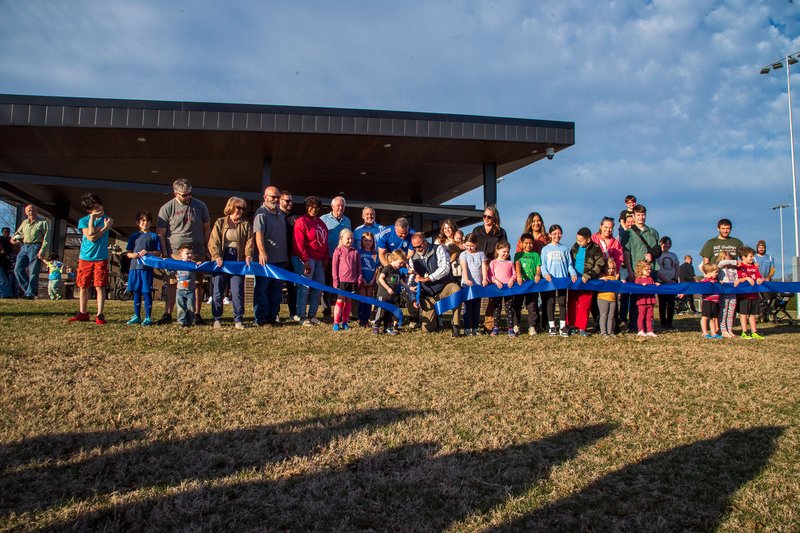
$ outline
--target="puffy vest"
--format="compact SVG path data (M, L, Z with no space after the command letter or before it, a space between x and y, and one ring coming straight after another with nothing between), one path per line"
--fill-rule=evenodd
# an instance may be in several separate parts
M428 250L423 255L416 251L412 259L412 264L415 272L419 274L428 275L438 270L439 266L436 252L439 247L437 244L429 244ZM438 280L419 284L424 292L429 295L434 296L439 294L447 284L456 282L450 271L448 262L448 270L446 275Z

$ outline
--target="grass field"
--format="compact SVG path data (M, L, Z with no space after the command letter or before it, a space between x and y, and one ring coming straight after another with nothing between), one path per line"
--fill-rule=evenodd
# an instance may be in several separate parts
M250 530L596 530L800 530L800 328L763 326L766 341L702 341L695 318L678 319L679 331L642 342L630 336L611 339L540 337L454 339L445 334L404 333L396 337L372 337L365 329L335 334L327 327L234 330L229 322L226 329L124 326L131 304L111 302L105 326L65 323L76 302L4 302L0 302L0 530Z

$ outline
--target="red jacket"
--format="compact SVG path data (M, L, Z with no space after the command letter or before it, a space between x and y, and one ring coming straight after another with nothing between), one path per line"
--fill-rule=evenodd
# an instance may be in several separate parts
M312 218L307 215L303 215L296 220L294 227L293 254L297 257L305 264L310 258L319 261L324 261L328 255L327 239L328 233L327 227L318 217Z

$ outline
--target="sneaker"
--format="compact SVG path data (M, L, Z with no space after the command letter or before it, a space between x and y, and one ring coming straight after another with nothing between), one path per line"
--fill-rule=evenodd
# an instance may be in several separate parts
M235 322L234 325L235 329L245 329L245 325L241 322Z
M141 323L142 326L151 326L153 323L150 317L146 317Z
M309 327L314 325L309 319L305 318L300 321L300 325L303 326L307 326Z
M584 330L578 330L578 335L582 337L590 337L591 335L588 331Z
M708 339L714 339L715 337L709 334L705 334L704 336L703 334L703 338Z
M468 337L472 335L472 329L468 328L465 328L463 332L463 336L466 337Z
M491 329L490 336L497 336L499 333L499 328L495 327Z
M520 330L519 326L514 326L513 328L514 332L518 334Z
M290 318L295 322L299 322L298 323L302 321L301 317L299 315L295 315Z
M457 338L461 337L461 335L460 328L457 326L453 326L452 329L452 336L453 338Z
M88 322L90 319L88 314L86 313L79 313L81 312L77 313L72 317L68 319L68 322Z
M643 331L639 331L638 333L637 331L637 336L642 337L647 337L647 334Z
M231 304L231 300L227 297L224 297L223 301L223 305L229 305Z
M126 325L136 325L141 323L141 320L139 316L135 315L133 315L129 321L127 321Z
M567 327L563 327L560 332L560 336L565 337L569 337L570 335L569 328Z
M106 323L106 321L103 314L100 314L96 316L95 323L98 325L102 325Z
M372 327L372 334L375 335L379 335L380 333L380 329L377 327Z
M741 337L743 339L751 340L753 337L746 332L742 332Z
M719 334L716 334L711 337L714 339L720 339L724 338L723 336Z
M213 328L216 329L221 329L222 327L221 321L219 320L214 320L213 324Z
M205 320L203 319L201 315L197 314L196 313L193 324L196 325L203 325L205 324Z
M557 328L553 327L549 328L549 335L554 336L558 335L558 331Z
M348 323L346 322L342 324L341 329L341 330L346 331L350 329L350 327Z
M321 322L316 317L312 317L307 320L310 324L315 326L320 324Z
M164 314L161 319L157 322L160 325L164 325L169 324L173 321L172 316L170 313L164 313Z
M398 335L398 332L393 328L388 328L385 333L389 335Z
M179 327L184 328L190 328L191 326L191 324L187 323L183 323L179 325L181 326Z
M507 333L509 337L513 338L517 337L517 333L513 328L509 328Z
M764 336L761 335L755 332L753 332L750 337L751 339L760 340L764 340Z
M657 334L651 331L652 332L647 332L646 335L648 337L657 337ZM714 338L721 338L721 336L718 336Z
M528 335L531 336L536 336L537 334L537 332L535 328L532 327L528 329Z
M332 329L334 332L338 332L340 329L340 325L338 323L334 323L332 327Z
M205 303L208 305L211 305L213 303L213 299L212 296L209 296Z
M472 334L470 334L474 337L475 336L480 336L484 334L480 328L476 328L472 330Z

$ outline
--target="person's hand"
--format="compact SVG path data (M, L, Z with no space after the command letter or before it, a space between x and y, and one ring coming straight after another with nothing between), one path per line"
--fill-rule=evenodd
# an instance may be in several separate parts
M622 283L626 283L626 280L622 279L618 280Z
M660 282L656 282L655 284L656 286L660 286L661 284Z
M488 286L488 280L484 278L482 281L482 286L484 287Z
M37 253L37 259L42 260L43 260L41 249Z
M734 287L737 287L739 285L740 281L739 279L736 279L733 284Z
M311 274L311 266L309 262L305 262L303 266L304 266L303 271L303 275L307 277L308 276ZM260 263L263 265L264 265L264 263Z
M534 280L535 283L539 283L541 279L541 275L537 275L539 274L535 275Z
M142 250L136 254L139 256L137 257L141 258L148 254L146 250Z
M113 225L113 219L110 217L106 217L104 222L103 229L108 229L112 227Z
M573 275L572 277L571 275L571 279L573 283L577 281L577 276Z
M499 289L501 289L503 288L503 284L498 280L495 280L494 283Z
M516 278L516 282L518 285L522 285L523 284L523 280L522 280L521 276L517 276Z
M552 278L551 275L547 274L545 274L544 277L547 282L552 282Z
M748 277L747 279L748 283L752 286L755 284L753 279Z
M267 262L268 258L267 254L262 252L259 252L259 257L258 261L261 266L265 266Z
M761 278L760 278L756 280L756 283L760 285L761 284L765 281Z
M509 288L513 287L513 286L515 282L515 278L512 277L508 282L507 285Z
M249 256L248 255L245 259L246 267L249 268L252 260L253 259Z
M463 285L468 286L473 286L473 282L470 280L466 280L462 282Z
M652 256L649 252L644 255L644 259L648 262L652 263L653 259L652 260Z
M220 257L219 256L216 260L216 263L217 267L222 268L223 264L223 259Z
M396 293L395 292L392 288L388 288L390 289L387 289L388 294L392 295Z
M589 280L590 279L588 275L586 274L584 274L581 279L583 283L587 283Z

